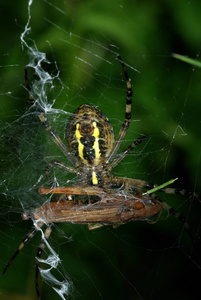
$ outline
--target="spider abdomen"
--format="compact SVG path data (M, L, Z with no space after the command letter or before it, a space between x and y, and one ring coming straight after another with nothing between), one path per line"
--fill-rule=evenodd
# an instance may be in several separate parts
M83 104L76 110L70 119L66 131L66 137L69 149L70 149L72 154L77 158L77 165L85 165L96 166L103 162L108 156L112 150L114 142L114 136L113 129L108 119L100 110L93 106L87 104Z

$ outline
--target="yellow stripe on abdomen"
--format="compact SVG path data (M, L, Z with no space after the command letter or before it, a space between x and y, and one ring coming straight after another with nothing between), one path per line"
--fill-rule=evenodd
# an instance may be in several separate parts
M79 128L80 124L78 122L76 125L75 137L76 136L78 144L78 154L81 159L84 160L83 153L84 149L84 145L81 143L80 138L83 137L80 133Z
M94 143L93 148L95 151L95 158L100 158L101 154L100 151L99 142L99 138L100 132L95 121L93 123L94 128L94 132L92 136L96 137L95 138L95 139Z

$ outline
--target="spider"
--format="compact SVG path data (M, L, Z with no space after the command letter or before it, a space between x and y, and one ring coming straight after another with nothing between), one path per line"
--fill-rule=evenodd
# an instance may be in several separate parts
M43 187L39 188L39 194L61 194L57 201L46 204L38 208L33 213L23 213L23 219L34 219L38 221L37 226L29 233L28 233L19 247L4 269L3 274L4 274L17 255L25 245L45 223L47 227L45 231L44 236L38 248L36 259L35 288L39 299L40 295L38 286L39 260L45 247L44 239L48 239L51 233L51 227L54 222L66 222L82 224L88 224L89 229L95 229L105 224L118 225L128 222L135 219L147 219L161 213L162 209L164 208L185 222L182 216L165 203L163 203L154 193L148 194L142 192L157 186L144 181L125 177L119 177L111 175L112 170L125 156L145 139L145 134L137 139L123 151L118 154L117 153L128 129L131 120L132 88L125 65L119 54L117 57L122 67L124 74L127 88L126 99L125 117L116 140L114 142L114 135L112 126L106 116L97 108L88 104L84 104L77 108L71 117L67 125L66 131L67 149L60 138L48 123L46 118L40 109L38 103L33 99L28 81L27 69L25 69L25 79L30 101L35 108L39 119L53 141L60 149L69 161L74 167L59 161L51 161L47 166L45 170L46 175L50 184L50 188ZM63 169L67 172L76 174L79 178L76 184L71 187L55 187L50 176L50 171L52 167L58 167ZM185 194L185 190L177 190L173 188L160 188L159 190L170 194L178 193Z

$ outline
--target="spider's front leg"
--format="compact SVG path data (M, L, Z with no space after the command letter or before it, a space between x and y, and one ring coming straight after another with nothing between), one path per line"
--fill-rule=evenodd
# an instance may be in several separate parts
M29 97L31 103L34 107L37 113L37 115L40 121L46 130L53 141L60 149L67 158L68 160L74 164L75 160L73 156L69 152L59 136L57 134L52 128L47 121L46 117L45 116L41 110L40 106L39 106L37 101L33 98L31 91L31 90L28 79L28 72L26 67L25 70L25 81Z

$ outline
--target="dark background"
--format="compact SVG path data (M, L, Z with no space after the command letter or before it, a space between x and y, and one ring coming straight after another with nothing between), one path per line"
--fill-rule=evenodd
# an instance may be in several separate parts
M127 69L133 86L133 119L122 150L141 134L148 134L147 141L127 157L114 170L113 174L146 180L160 184L174 178L180 178L174 185L199 193L201 189L200 182L200 155L201 151L200 134L200 94L201 70L172 58L172 53L178 53L200 60L201 20L201 1L91 1L65 1L51 2L35 0L31 8L30 34L26 38L27 43L32 46L35 40L38 50L45 53L50 63L41 65L54 77L60 70L60 80L56 79L53 85L47 89L48 101L55 102L54 107L71 113L83 102L98 106L109 118L117 135L124 117L126 87L121 67L116 58L116 53L120 53L127 65ZM144 221L132 222L116 229L105 227L89 232L86 225L56 224L50 239L51 245L61 258L63 267L73 282L75 290L68 299L199 299L201 267L200 248L200 201L195 197L186 197L162 195L161 198L185 215L190 226L193 238L191 239L180 221L171 216L152 225ZM23 211L42 204L45 200L37 194L37 187L46 183L44 177L41 182L37 182L47 163L54 158L65 159L48 138L39 122L30 109L24 81L24 67L31 61L26 47L22 48L20 38L28 19L26 1L1 1L0 7L1 21L0 38L1 42L0 59L0 96L1 143L0 148L1 170L1 266L2 270L32 225L31 221L21 221L21 215ZM34 285L34 258L40 239L39 235L24 248L5 276L0 279L1 288L0 299L36 299ZM48 120L64 141L65 126L70 114L49 113ZM60 299L46 283L40 283L43 299ZM33 70L29 70L30 82L37 78ZM66 182L69 174L59 175ZM58 279L63 279L55 272Z

